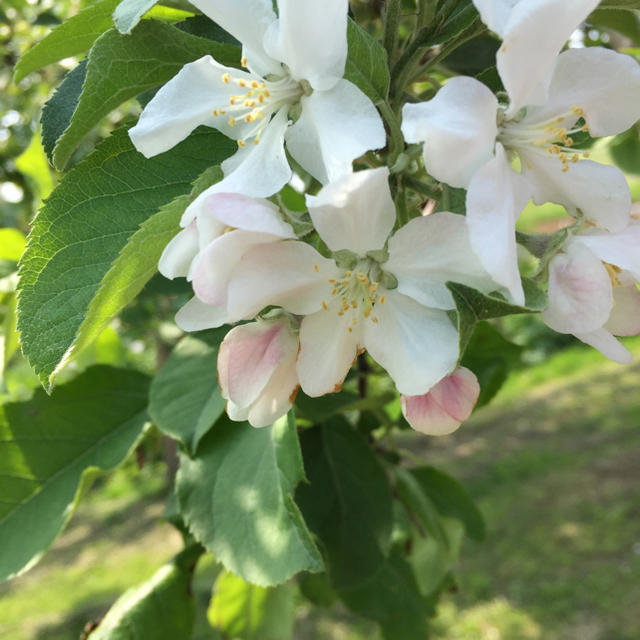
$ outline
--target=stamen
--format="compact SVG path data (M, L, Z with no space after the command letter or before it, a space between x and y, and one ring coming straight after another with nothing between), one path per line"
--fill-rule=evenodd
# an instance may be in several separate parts
M319 265L315 264L314 267L313 266L315 272L318 272L319 270Z
M248 62L247 57L243 56L241 59L241 66L245 68L248 66Z

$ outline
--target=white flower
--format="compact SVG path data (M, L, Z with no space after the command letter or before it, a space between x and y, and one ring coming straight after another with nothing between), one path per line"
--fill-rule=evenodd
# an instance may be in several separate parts
M458 334L446 312L455 306L446 285L446 281L458 281L487 292L495 289L470 248L463 216L444 212L414 219L388 239L395 222L395 209L388 187L388 169L383 168L354 173L323 188L316 197L306 196L315 229L336 258L328 260L304 242L287 241L256 247L242 260L229 284L228 308L234 315L249 316L269 305L278 305L295 314L303 315L297 369L301 387L310 397L338 391L358 353L365 350L389 372L400 392L407 395L422 395L454 368L458 358Z
M227 401L227 413L232 420L241 421L248 420L253 427L263 427L273 423L291 408L299 385L296 370L296 358L298 351L298 338L293 319L284 315L273 318L260 320L233 328L226 336L220 346L218 357L218 377L222 395Z
M148 157L170 149L199 125L214 127L237 141L240 147L237 153L222 163L225 178L206 192L235 192L256 197L267 197L280 190L292 175L284 150L284 142L292 157L319 181L325 183L351 170L351 162L367 150L384 146L385 134L381 119L372 102L353 84L343 78L347 53L347 0L304 1L298 0L278 0L279 17L274 13L271 0L195 0L192 4L242 42L244 71L221 66L210 55L188 64L160 90L145 108L137 124L129 131L134 146ZM203 195L190 205L192 212L200 206ZM293 125L289 119L299 116Z
M561 333L572 333L581 340L597 349L610 359L623 363L629 363L632 359L631 353L613 337L640 334L640 292L635 285L640 279L640 223L631 223L624 231L615 233L592 229L582 234L571 236L562 251L551 260L549 266L548 308L542 313L542 318L548 326Z
M195 295L176 315L176 322L184 331L193 331L220 326L225 323L241 319L230 317L226 307L228 282L237 264L249 249L260 244L273 242L286 238L295 238L295 234L290 225L282 220L278 208L267 200L250 198L238 194L219 193L209 195L203 201L200 215L190 221L184 216L181 224L185 227L169 242L159 261L159 270L166 278L185 277L192 282Z
M450 434L458 428L471 414L479 396L480 388L478 381L474 373L464 367L460 367L452 374L444 378L433 387L428 393L418 396L401 396L401 404L403 415L412 428L425 434L437 436Z
M613 232L622 230L628 222L631 204L629 190L623 174L617 168L582 159L588 155L572 149L574 133L588 130L593 137L613 135L630 127L640 117L640 65L630 57L600 47L566 51L558 56L544 105L504 110L490 90L477 80L465 77L451 78L430 102L404 106L403 133L409 142L426 141L424 147L425 166L433 176L453 186L467 189L467 218L473 247L487 270L497 282L507 288L516 303L523 304L524 296L516 261L515 221L531 197L537 205L549 201L561 204L572 214L579 208L586 218ZM537 76L530 76L526 65L521 68L520 80L539 83ZM517 158L520 164L521 174L510 166ZM532 50L526 52L532 62L537 59ZM531 4L523 0L515 8Z

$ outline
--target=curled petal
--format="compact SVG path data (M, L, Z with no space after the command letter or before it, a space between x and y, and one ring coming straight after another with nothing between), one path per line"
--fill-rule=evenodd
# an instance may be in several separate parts
M474 373L464 367L460 367L452 374L444 378L433 387L428 393L418 396L401 396L402 412L410 426L416 430L426 434L436 436L449 434L456 430L471 414L476 403L480 392L480 386Z
M498 130L496 120L498 108L498 100L484 84L474 79L465 77L455 77L448 81L432 100L417 104L406 104L403 109L402 131L407 142L424 142L424 155L425 167L435 178L455 187L467 188L474 173L492 158Z
M293 157L310 173L323 184L333 181L352 171L352 161L369 150L383 147L385 143L385 133L381 118L370 99L352 83L346 80L341 80L328 91L315 91L311 96L303 96L301 100L302 112L296 123L287 131L286 138L287 148Z
M219 327L236 319L230 318L225 306L215 306L207 305L196 297L192 297L178 312L175 318L176 324L184 331L190 332Z
M576 236L575 241L579 242L591 250L600 260L616 266L623 270L631 272L637 281L640 281L640 224L632 223L619 233L595 233Z
M395 222L395 206L392 200L388 182L389 174L388 168L382 168L366 170L351 174L322 188L316 196L307 196L306 200L310 215L316 229L331 251L346 249L363 256L368 251L383 248Z
M193 260L199 252L198 230L194 222L186 228L179 232L166 246L160 258L158 265L158 269L161 274L169 279L173 279L177 277L187 277Z
M613 361L623 364L629 364L633 362L633 357L630 351L625 347L605 328L601 328L595 331L587 333L578 333L574 334L577 338L601 352L604 356Z
M634 283L630 285L613 287L613 308L605 327L609 331L616 336L631 336L640 334L640 292Z

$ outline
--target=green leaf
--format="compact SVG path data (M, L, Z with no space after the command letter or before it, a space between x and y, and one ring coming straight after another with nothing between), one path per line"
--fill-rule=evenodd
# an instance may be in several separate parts
M66 353L67 359L72 359L92 342L104 329L115 315L136 297L157 271L158 262L165 247L180 229L179 222L184 211L190 202L205 189L223 177L219 166L212 167L195 181L193 192L178 197L142 223L139 228L130 238L111 267L102 280L95 296L91 302L71 350Z
M200 441L225 410L226 401L221 396L218 385L217 368L217 360L218 348L228 329L225 327L208 332L203 332L196 336L188 336L182 339L153 380L151 386L149 412L152 419L163 431L180 441L191 455L195 452Z
M616 10L610 8L603 10L597 10L591 13L585 22L592 24L598 27L613 29L630 39L636 44L640 44L640 20L637 15L628 13L628 11Z
M617 166L627 173L640 174L640 130L637 125L624 132L617 135L610 140L609 145L609 150L612 157Z
M325 424L303 431L301 441L309 483L300 485L296 493L296 500L310 528L321 539L328 561L328 571L332 585L339 589L366 581L380 568L390 547L392 519L391 489L385 472L364 439L342 418L333 418Z
M57 139L51 160L54 166L60 169L64 168L77 144L104 116L127 100L147 90L165 83L181 70L183 65L210 53L222 65L239 65L240 48L191 35L170 25L154 20L145 20L138 25L131 36L121 34L115 29L111 29L97 39L89 54L84 83L74 112L67 127ZM43 120L43 137L45 130L45 120Z
M85 470L92 468L112 470L125 458L140 436L146 417L148 378L138 372L99 366L88 370L69 383L62 386L49 398L43 390L37 390L29 402L4 404L0 409L0 474L3 478L0 502L0 579L5 579L22 571L35 562L48 547L68 520L74 508L81 479Z
M29 145L22 154L15 159L15 165L18 170L26 176L33 186L35 192L40 200L47 198L53 189L53 181L46 156L43 150L39 131L36 131L32 137Z
M441 28L438 30L433 38L428 41L430 45L440 44L452 39L474 23L478 19L479 15L472 1L473 0L463 0L462 2L458 2L452 12L446 16Z
M640 10L640 0L603 0L600 4L598 8L601 9L613 9L636 10Z
M341 590L340 597L351 610L364 617L378 621L381 625L385 640L424 640L427 636L427 617L431 612L420 592L414 575L410 566L398 551L394 551L375 571L367 580L355 587Z
M87 158L66 175L37 215L20 268L20 291L18 313L23 350L44 384L51 384L55 374L66 362L91 303L108 271L140 224L158 211L164 204L191 190L191 182L211 164L218 163L236 149L233 142L214 130L201 128L170 151L147 160L133 148L126 131L121 130L105 141Z
M362 397L355 393L343 390L338 393L327 394L313 399L300 391L296 397L295 405L304 417L316 423L322 422L331 416L348 411L364 411L374 409L380 409L386 404L394 400L397 394L391 391L366 397Z
M0 231L0 260L3 260L17 262L23 254L26 243L26 239L23 233L17 229L13 228L2 228Z
M378 40L349 18L347 31L348 49L348 55L346 63L344 78L352 82L358 87L372 100L375 105L385 101L389 92L390 78L387 63L387 53Z
M156 4L158 0L121 0L113 13L113 20L118 31L124 34L130 34L133 29L139 22L143 15Z
M201 442L197 456L192 459L181 453L176 490L183 519L196 539L206 546L227 569L247 581L262 586L270 586L284 582L297 572L305 570L318 571L323 569L322 559L291 495L297 483L305 478L295 424L290 414L270 427L255 429L245 423L235 423L223 416Z
M411 473L422 489L435 505L442 516L457 518L462 522L469 537L479 542L485 538L485 527L484 518L473 500L462 485L451 476L433 467L426 466L412 469Z
M119 0L100 0L91 4L56 28L22 55L15 68L14 79L16 83L20 82L26 75L43 67L63 59L81 54L88 50L96 39L104 32L112 27L113 23L111 15Z
M146 582L125 592L116 602L101 621L96 629L89 634L89 640L186 640L192 636L195 619L195 602L190 588L194 565L202 551L201 547L195 546L186 549L171 562L162 567Z
M217 579L212 600L207 615L210 624L224 633L226 637L242 640L292 640L293 630L295 619L295 587L291 584L286 584L273 588L266 588L250 584L228 572L222 572Z

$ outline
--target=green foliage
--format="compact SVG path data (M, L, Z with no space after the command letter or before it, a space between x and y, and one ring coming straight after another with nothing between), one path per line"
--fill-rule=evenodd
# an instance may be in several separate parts
M195 617L195 604L190 589L191 579L194 565L202 551L197 545L186 549L171 562L160 568L150 580L125 592L117 601L101 621L96 629L89 634L89 640L173 640L190 638L193 630Z
M192 181L210 165L231 154L235 148L232 142L217 132L209 129L197 131L171 151L147 160L133 148L126 131L121 130L104 142L85 160L66 175L35 219L28 246L21 264L18 314L23 350L44 384L51 384L55 373L66 361L81 328L89 333L92 329L85 322L85 316L105 277L127 243L143 222L176 197L190 191ZM97 324L105 322L100 313L110 305L107 301L94 312Z
M16 229L12 228L0 229L0 260L17 262L21 257L25 247L26 239L23 233Z
M61 386L50 398L40 389L29 402L4 404L0 409L0 473L3 478L0 506L0 580L15 575L37 560L48 547L71 515L83 473L92 467L110 471L123 460L140 436L146 417L148 377L136 372L102 366L90 369L68 384Z
M640 132L637 125L627 131L616 136L612 139L609 145L609 150L613 159L620 168L627 173L640 174Z
M303 432L301 442L309 483L300 485L296 493L296 499L310 528L322 542L332 586L341 589L360 584L367 580L380 569L390 548L391 524L391 489L384 470L364 439L342 418L335 417L326 423Z
M133 29L138 23L144 14L156 4L158 0L121 0L113 13L113 21L118 31L124 34L130 34Z
M348 55L345 70L344 78L352 82L362 90L376 105L385 101L389 91L390 77L387 65L387 53L380 43L355 22L349 19L347 34L348 44Z
M88 56L85 76L80 94L76 98L77 80L70 86L61 85L56 94L56 100L76 100L77 104L69 119L66 127L61 131L64 123L58 125L53 133L49 129L48 119L42 119L43 137L47 142L45 146L52 162L59 169L63 169L80 140L106 115L127 100L168 81L187 63L209 54L222 64L233 66L239 64L240 50L236 47L191 35L173 26L155 20L145 20L135 28L135 32L129 36L121 34L115 29L109 30L97 39ZM55 140L52 151L51 140Z
M47 198L54 187L53 181L45 153L44 153L39 133L37 130L32 137L29 145L22 154L16 158L15 163L17 169L23 173L32 184L33 189L40 200Z
M195 452L200 441L225 410L226 401L222 397L218 386L217 369L217 358L218 348L228 329L224 327L213 331L200 333L197 337L188 336L182 339L158 373L154 378L151 386L149 412L153 420L161 429L181 443L192 456Z
M224 415L203 439L194 459L181 453L176 489L182 516L190 531L227 569L247 581L262 586L277 585L301 570L320 571L323 567L322 560L292 496L295 486L305 478L294 420L290 414L270 427L255 429L246 423L234 423Z
M471 0L463 0L460 2L456 3L452 11L446 15L441 27L437 29L434 37L429 40L430 45L440 44L450 40L472 25L477 20L479 15Z
M89 49L96 39L113 25L111 15L119 0L99 0L88 6L53 30L44 38L34 46L26 51L15 66L14 81L17 83L30 73L57 61L83 53Z
M230 573L224 571L217 578L212 599L208 612L208 619L212 626L221 630L226 637L242 640L291 640L293 636L293 629L295 618L295 589L291 583L269 588L261 587L247 583Z

